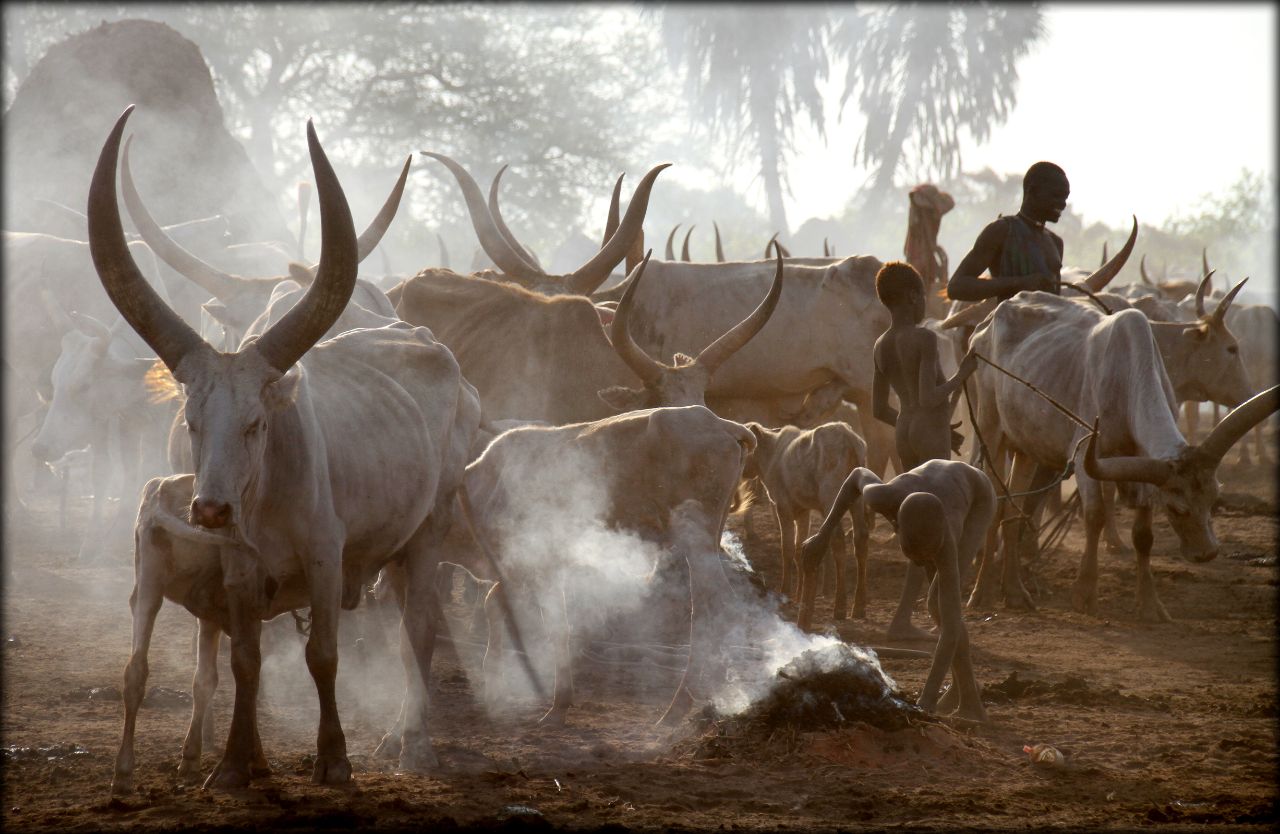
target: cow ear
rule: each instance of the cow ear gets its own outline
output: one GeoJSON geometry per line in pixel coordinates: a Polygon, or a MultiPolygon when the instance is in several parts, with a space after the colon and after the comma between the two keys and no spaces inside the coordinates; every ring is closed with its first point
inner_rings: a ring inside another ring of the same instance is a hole
{"type": "Polygon", "coordinates": [[[621,413],[641,409],[645,406],[646,391],[642,389],[633,389],[620,386],[613,386],[598,390],[598,395],[607,405],[621,413]]]}
{"type": "Polygon", "coordinates": [[[270,411],[279,411],[293,404],[297,397],[302,376],[303,375],[295,368],[264,386],[264,401],[270,411]]]}
{"type": "Polygon", "coordinates": [[[1203,341],[1209,337],[1209,330],[1208,326],[1201,324],[1196,324],[1186,327],[1183,332],[1185,336],[1196,341],[1203,341]]]}

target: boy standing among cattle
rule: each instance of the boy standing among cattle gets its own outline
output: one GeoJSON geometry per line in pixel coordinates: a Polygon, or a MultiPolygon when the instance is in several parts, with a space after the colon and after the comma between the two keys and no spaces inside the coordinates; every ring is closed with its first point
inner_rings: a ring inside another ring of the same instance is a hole
{"type": "MultiPolygon", "coordinates": [[[[921,325],[925,315],[925,291],[923,281],[913,266],[902,262],[889,262],[876,275],[876,295],[891,313],[891,324],[874,345],[873,414],[875,418],[894,427],[897,452],[905,470],[910,470],[931,459],[950,460],[952,448],[962,439],[951,428],[950,419],[960,388],[976,367],[977,359],[972,354],[966,355],[952,379],[945,379],[940,371],[937,335],[921,325]],[[890,387],[897,395],[901,410],[895,410],[889,404],[890,387]]],[[[901,600],[887,631],[891,637],[905,638],[931,637],[911,624],[911,611],[925,581],[925,571],[914,565],[909,569],[901,600]]]]}

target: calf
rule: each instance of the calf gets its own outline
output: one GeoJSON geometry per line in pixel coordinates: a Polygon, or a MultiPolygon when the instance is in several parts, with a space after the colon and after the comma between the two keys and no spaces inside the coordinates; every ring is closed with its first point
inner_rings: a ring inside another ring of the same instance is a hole
{"type": "MultiPolygon", "coordinates": [[[[772,430],[754,422],[745,424],[757,440],[755,450],[747,459],[743,477],[760,479],[774,508],[780,529],[782,558],[781,592],[792,593],[795,577],[800,574],[796,560],[798,546],[808,535],[810,511],[824,512],[830,507],[849,472],[866,464],[866,442],[845,423],[831,422],[806,430],[790,426],[772,430]]],[[[862,506],[858,504],[848,512],[853,523],[857,573],[852,616],[865,617],[867,548],[869,532],[862,506]]],[[[847,591],[845,575],[846,561],[844,537],[839,534],[831,540],[836,582],[833,618],[839,620],[846,617],[847,591]]],[[[812,611],[801,610],[800,628],[809,628],[812,611]]]]}

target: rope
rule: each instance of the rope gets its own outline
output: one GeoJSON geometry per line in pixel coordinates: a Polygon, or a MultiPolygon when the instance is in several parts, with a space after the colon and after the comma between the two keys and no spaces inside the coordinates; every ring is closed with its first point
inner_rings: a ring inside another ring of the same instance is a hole
{"type": "Polygon", "coordinates": [[[1050,530],[1038,546],[1038,553],[1044,553],[1049,549],[1056,546],[1065,536],[1076,516],[1075,510],[1080,505],[1080,496],[1077,489],[1064,503],[1058,514],[1045,525],[1047,526],[1056,522],[1057,526],[1050,530]]]}
{"type": "Polygon", "coordinates": [[[1092,426],[1085,422],[1081,418],[1030,382],[1016,375],[974,351],[973,355],[992,367],[1024,385],[1047,401],[1056,409],[1088,432],[1092,433],[1092,426]]]}
{"type": "Polygon", "coordinates": [[[1078,282],[1068,282],[1063,285],[1086,295],[1108,315],[1113,314],[1113,311],[1096,295],[1084,285],[1078,282]]]}

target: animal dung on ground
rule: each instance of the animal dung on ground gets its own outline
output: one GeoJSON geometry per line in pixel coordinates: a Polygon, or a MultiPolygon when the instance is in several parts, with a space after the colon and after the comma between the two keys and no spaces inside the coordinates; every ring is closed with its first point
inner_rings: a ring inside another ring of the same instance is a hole
{"type": "Polygon", "coordinates": [[[1029,757],[1033,765],[1052,768],[1061,767],[1065,764],[1065,756],[1053,746],[1044,743],[1033,745],[1024,745],[1023,750],[1029,757]]]}

